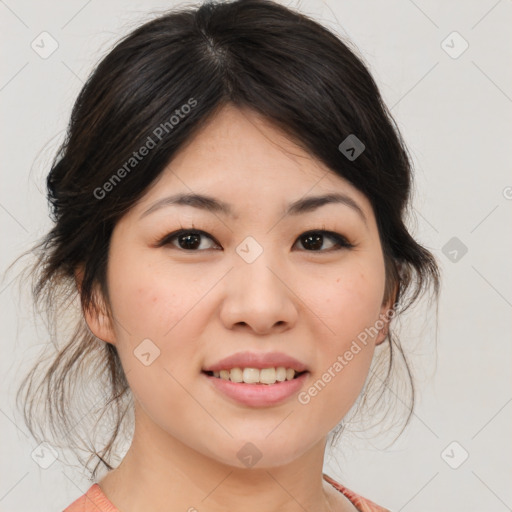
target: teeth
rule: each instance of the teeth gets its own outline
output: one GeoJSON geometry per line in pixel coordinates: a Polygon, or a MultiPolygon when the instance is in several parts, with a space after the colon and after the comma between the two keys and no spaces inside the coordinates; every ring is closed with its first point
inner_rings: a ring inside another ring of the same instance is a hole
{"type": "Polygon", "coordinates": [[[273,384],[277,382],[281,382],[287,380],[292,380],[296,373],[294,369],[282,367],[261,369],[251,368],[246,368],[242,369],[238,367],[230,370],[213,371],[213,375],[216,377],[238,383],[242,382],[252,384],[256,383],[267,384],[273,384]]]}

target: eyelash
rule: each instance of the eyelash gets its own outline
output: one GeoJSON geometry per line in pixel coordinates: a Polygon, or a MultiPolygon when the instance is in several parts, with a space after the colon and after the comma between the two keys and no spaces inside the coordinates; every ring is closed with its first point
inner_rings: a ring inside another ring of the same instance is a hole
{"type": "MultiPolygon", "coordinates": [[[[345,237],[337,233],[323,229],[319,229],[315,230],[309,230],[301,234],[297,239],[298,241],[305,236],[315,234],[320,234],[331,239],[336,243],[337,247],[325,250],[306,250],[306,252],[323,253],[346,249],[351,249],[355,246],[349,242],[345,237]]],[[[212,240],[215,244],[220,245],[214,238],[204,231],[196,229],[183,229],[167,234],[156,242],[155,246],[158,247],[173,245],[171,241],[181,235],[191,234],[202,235],[212,240]]],[[[174,246],[178,250],[186,252],[202,252],[209,249],[204,249],[200,250],[196,249],[184,249],[180,247],[174,246]]]]}

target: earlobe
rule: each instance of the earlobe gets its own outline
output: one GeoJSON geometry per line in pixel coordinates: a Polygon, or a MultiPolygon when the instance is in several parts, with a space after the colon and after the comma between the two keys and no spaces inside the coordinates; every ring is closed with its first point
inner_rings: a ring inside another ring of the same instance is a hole
{"type": "MultiPolygon", "coordinates": [[[[97,285],[95,284],[93,293],[95,308],[85,308],[82,303],[82,312],[85,320],[90,330],[95,336],[101,340],[115,345],[115,337],[109,316],[106,309],[102,295],[99,291],[97,285]]],[[[79,266],[75,271],[75,281],[79,295],[80,295],[83,277],[83,266],[79,266]]]]}
{"type": "Polygon", "coordinates": [[[385,341],[388,336],[389,332],[389,324],[391,319],[394,315],[394,311],[392,307],[391,303],[385,305],[381,310],[377,323],[379,327],[379,332],[376,339],[375,344],[377,346],[381,344],[385,341]]]}
{"type": "Polygon", "coordinates": [[[389,332],[389,319],[386,319],[383,314],[382,316],[381,314],[381,321],[385,323],[385,325],[380,329],[376,339],[375,345],[377,346],[381,344],[385,341],[388,336],[389,332]]]}
{"type": "Polygon", "coordinates": [[[389,334],[390,321],[395,315],[395,311],[394,307],[398,291],[398,283],[394,287],[391,297],[392,300],[385,301],[382,306],[381,311],[379,317],[379,324],[381,327],[377,336],[375,344],[376,346],[381,344],[385,341],[389,334]]]}

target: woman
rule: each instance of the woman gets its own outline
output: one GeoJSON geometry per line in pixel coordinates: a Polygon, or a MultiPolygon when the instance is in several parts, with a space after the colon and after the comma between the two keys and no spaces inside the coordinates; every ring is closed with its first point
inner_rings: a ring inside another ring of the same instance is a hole
{"type": "MultiPolygon", "coordinates": [[[[340,39],[312,20],[271,1],[245,0],[173,11],[141,26],[122,40],[99,64],[76,100],[65,141],[46,180],[55,226],[40,244],[34,298],[46,304],[54,327],[74,298],[79,298],[76,324],[43,377],[52,429],[64,431],[69,446],[90,418],[74,391],[78,383],[95,384],[105,396],[89,397],[89,408],[99,401],[115,415],[109,424],[101,414],[96,422],[111,435],[103,448],[90,451],[110,471],[65,511],[234,510],[386,511],[322,472],[326,440],[360,398],[362,404],[383,392],[390,374],[393,351],[403,350],[391,329],[392,318],[415,302],[429,286],[438,294],[439,276],[434,256],[410,236],[403,220],[410,200],[411,169],[404,144],[368,70],[340,39]],[[124,438],[130,412],[134,413],[132,442],[121,463],[114,468],[115,443],[124,438]],[[369,371],[375,356],[388,358],[388,370],[381,379],[369,371]],[[82,410],[78,429],[72,418],[74,405],[82,410]]],[[[35,432],[35,373],[30,374],[21,389],[28,427],[35,432]]]]}

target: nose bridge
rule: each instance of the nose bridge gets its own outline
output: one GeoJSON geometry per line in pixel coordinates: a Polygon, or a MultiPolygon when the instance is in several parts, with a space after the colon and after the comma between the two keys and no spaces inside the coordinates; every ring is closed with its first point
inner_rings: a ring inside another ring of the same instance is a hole
{"type": "Polygon", "coordinates": [[[286,279],[282,265],[276,252],[262,246],[254,239],[247,238],[237,248],[233,263],[234,267],[228,276],[228,282],[223,307],[223,319],[226,324],[232,325],[242,323],[249,325],[256,331],[262,333],[277,324],[289,324],[296,320],[297,314],[292,292],[286,285],[286,279]]]}
{"type": "Polygon", "coordinates": [[[268,247],[265,248],[252,237],[247,237],[236,249],[235,267],[234,271],[236,275],[235,280],[240,284],[242,291],[249,290],[254,294],[263,293],[268,301],[277,297],[283,293],[283,284],[278,277],[282,265],[278,264],[278,259],[274,252],[268,247]],[[269,297],[268,292],[272,292],[272,297],[269,297]]]}

